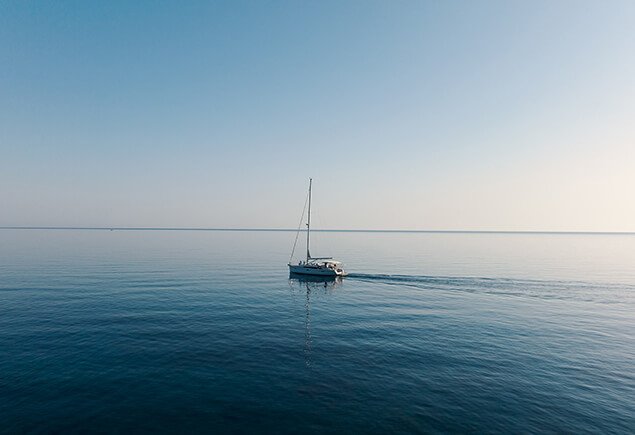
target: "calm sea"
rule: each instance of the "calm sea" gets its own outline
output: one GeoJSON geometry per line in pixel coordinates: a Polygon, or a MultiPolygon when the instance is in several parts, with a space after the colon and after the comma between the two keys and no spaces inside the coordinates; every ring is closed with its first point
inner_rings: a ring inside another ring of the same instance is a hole
{"type": "Polygon", "coordinates": [[[332,255],[345,262],[351,275],[340,281],[327,282],[290,279],[286,265],[296,233],[289,232],[43,230],[0,230],[0,432],[7,433],[502,433],[633,433],[635,429],[635,235],[315,232],[312,254],[332,255]]]}

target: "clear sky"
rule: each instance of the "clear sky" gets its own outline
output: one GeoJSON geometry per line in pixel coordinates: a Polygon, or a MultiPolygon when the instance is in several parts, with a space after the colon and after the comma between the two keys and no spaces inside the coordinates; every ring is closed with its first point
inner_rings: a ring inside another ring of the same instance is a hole
{"type": "Polygon", "coordinates": [[[130,1],[15,1],[0,1],[0,226],[98,226],[295,228],[302,210],[309,176],[313,177],[316,225],[323,228],[362,229],[629,231],[635,231],[635,1],[226,1],[222,2],[130,1]]]}

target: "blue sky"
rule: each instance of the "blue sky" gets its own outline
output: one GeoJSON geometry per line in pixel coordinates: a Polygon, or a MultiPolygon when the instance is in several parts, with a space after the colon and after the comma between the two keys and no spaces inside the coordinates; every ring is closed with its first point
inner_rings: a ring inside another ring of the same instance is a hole
{"type": "Polygon", "coordinates": [[[95,2],[13,2],[0,2],[0,226],[103,226],[289,228],[297,226],[309,175],[315,179],[316,224],[324,228],[494,230],[635,231],[635,79],[635,3],[630,1],[435,2],[411,1],[95,2]]]}

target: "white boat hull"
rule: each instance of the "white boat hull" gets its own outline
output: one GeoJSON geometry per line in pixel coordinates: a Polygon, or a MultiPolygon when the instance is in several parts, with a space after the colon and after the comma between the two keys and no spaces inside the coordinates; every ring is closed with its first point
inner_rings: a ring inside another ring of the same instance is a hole
{"type": "Polygon", "coordinates": [[[342,271],[341,272],[324,266],[318,265],[293,265],[289,264],[289,268],[291,273],[301,274],[305,275],[324,276],[346,276],[346,273],[342,271]]]}

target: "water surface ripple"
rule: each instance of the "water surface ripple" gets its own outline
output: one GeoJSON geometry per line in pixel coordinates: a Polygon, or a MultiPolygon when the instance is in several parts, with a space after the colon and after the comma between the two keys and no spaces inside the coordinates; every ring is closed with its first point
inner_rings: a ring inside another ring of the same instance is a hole
{"type": "Polygon", "coordinates": [[[204,433],[215,432],[448,433],[633,433],[635,426],[635,285],[632,266],[635,255],[635,238],[627,236],[468,234],[416,234],[324,233],[315,247],[344,259],[352,275],[340,281],[325,281],[290,278],[285,265],[294,234],[258,232],[119,232],[2,230],[0,242],[0,433],[204,433]],[[581,247],[593,248],[588,255],[581,255],[581,247]]]}

